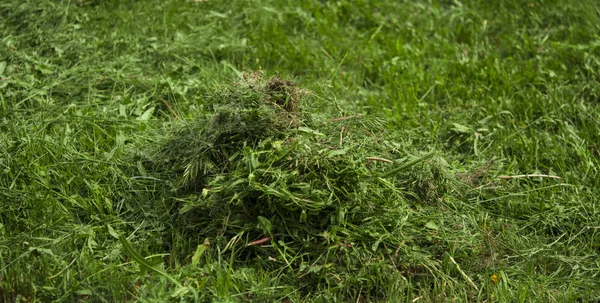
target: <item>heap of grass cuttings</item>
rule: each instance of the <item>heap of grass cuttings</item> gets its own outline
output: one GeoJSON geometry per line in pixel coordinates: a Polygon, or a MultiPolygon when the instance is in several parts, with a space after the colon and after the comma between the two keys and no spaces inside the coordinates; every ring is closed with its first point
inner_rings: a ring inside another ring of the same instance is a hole
{"type": "Polygon", "coordinates": [[[298,110],[303,91],[294,87],[294,83],[275,77],[265,82],[257,72],[252,74],[244,74],[242,79],[216,96],[208,96],[209,111],[205,117],[189,122],[179,129],[175,130],[174,134],[161,143],[155,158],[162,169],[180,174],[181,178],[177,178],[176,187],[192,190],[204,188],[210,181],[212,177],[226,175],[234,171],[244,148],[255,148],[266,139],[280,137],[285,131],[298,125],[302,119],[301,114],[298,110]]]}
{"type": "MultiPolygon", "coordinates": [[[[398,269],[413,268],[415,254],[399,255],[419,233],[423,233],[422,228],[412,227],[405,221],[412,211],[402,187],[410,188],[415,182],[399,182],[389,177],[395,171],[385,158],[397,157],[398,150],[387,140],[383,124],[379,120],[361,116],[321,121],[302,112],[301,101],[306,95],[291,82],[275,77],[267,81],[254,74],[247,75],[238,83],[211,100],[213,110],[203,118],[189,123],[177,131],[160,145],[153,159],[155,173],[174,178],[172,191],[181,204],[179,210],[182,226],[191,237],[208,240],[222,254],[225,250],[234,255],[231,260],[251,266],[257,262],[264,268],[283,271],[291,281],[299,281],[308,289],[318,288],[324,282],[350,289],[379,292],[395,283],[398,269]],[[388,262],[391,255],[399,262],[388,262]],[[384,166],[388,173],[382,173],[384,166]]],[[[419,163],[418,159],[406,159],[403,168],[419,163]]],[[[420,260],[418,264],[427,264],[428,260],[420,260]]]]}

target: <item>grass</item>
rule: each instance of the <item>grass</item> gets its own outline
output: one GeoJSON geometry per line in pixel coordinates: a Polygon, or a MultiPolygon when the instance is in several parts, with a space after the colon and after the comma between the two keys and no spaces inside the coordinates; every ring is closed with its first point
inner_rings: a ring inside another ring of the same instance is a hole
{"type": "Polygon", "coordinates": [[[597,1],[314,1],[49,1],[10,1],[0,3],[0,299],[7,302],[52,301],[131,301],[310,302],[315,301],[390,302],[594,302],[600,300],[600,172],[600,7],[597,1]]]}

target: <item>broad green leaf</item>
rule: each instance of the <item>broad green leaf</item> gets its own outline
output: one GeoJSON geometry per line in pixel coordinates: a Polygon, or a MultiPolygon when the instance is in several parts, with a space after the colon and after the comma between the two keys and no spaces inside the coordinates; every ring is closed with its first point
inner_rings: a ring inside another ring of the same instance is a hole
{"type": "Polygon", "coordinates": [[[198,245],[196,250],[192,258],[192,264],[193,266],[197,266],[199,263],[200,259],[204,253],[208,248],[208,239],[206,239],[203,244],[198,245]]]}
{"type": "Polygon", "coordinates": [[[93,294],[91,290],[87,289],[82,289],[77,291],[74,293],[80,296],[89,296],[93,294]]]}
{"type": "Polygon", "coordinates": [[[452,131],[453,130],[458,133],[467,133],[467,134],[472,132],[471,128],[468,127],[457,123],[452,123],[453,125],[452,131]]]}
{"type": "Polygon", "coordinates": [[[438,230],[439,228],[438,226],[435,222],[431,221],[430,221],[425,224],[425,226],[426,228],[434,230],[438,230]]]}
{"type": "Polygon", "coordinates": [[[179,214],[184,214],[198,207],[192,204],[186,204],[179,210],[179,214]]]}
{"type": "Polygon", "coordinates": [[[29,247],[29,251],[32,252],[54,256],[54,254],[51,249],[36,247],[29,247]]]}
{"type": "Polygon", "coordinates": [[[272,229],[272,225],[270,221],[266,218],[262,216],[258,216],[259,223],[262,228],[264,229],[265,233],[270,233],[272,229]]]}
{"type": "Polygon", "coordinates": [[[154,113],[155,107],[151,107],[145,111],[144,112],[138,119],[138,120],[147,121],[151,118],[152,114],[154,113]]]}
{"type": "Polygon", "coordinates": [[[345,149],[341,149],[343,150],[336,150],[332,151],[327,154],[327,157],[330,158],[337,156],[344,155],[349,150],[345,149]]]}

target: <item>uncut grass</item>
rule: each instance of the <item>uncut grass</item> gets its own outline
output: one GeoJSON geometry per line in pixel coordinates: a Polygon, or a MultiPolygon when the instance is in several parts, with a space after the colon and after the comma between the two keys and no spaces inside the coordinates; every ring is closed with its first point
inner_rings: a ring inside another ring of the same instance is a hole
{"type": "Polygon", "coordinates": [[[199,300],[252,300],[288,298],[293,301],[334,299],[406,301],[485,300],[569,301],[598,299],[598,146],[598,9],[593,1],[541,3],[462,1],[462,5],[439,3],[304,2],[292,5],[270,0],[250,7],[241,1],[226,4],[162,2],[155,5],[130,3],[6,1],[0,4],[1,24],[0,71],[1,154],[2,244],[2,298],[8,301],[22,299],[157,300],[194,298],[155,276],[141,273],[107,229],[107,223],[130,240],[133,246],[188,287],[199,289],[199,300]],[[229,89],[242,70],[258,70],[296,77],[297,86],[310,89],[305,110],[311,118],[302,125],[325,135],[325,139],[291,128],[237,156],[243,159],[257,151],[260,164],[275,160],[277,142],[291,137],[310,146],[339,143],[339,127],[368,129],[375,137],[349,129],[344,135],[346,154],[328,158],[325,151],[314,159],[335,167],[351,167],[353,182],[367,188],[356,201],[327,205],[316,214],[307,211],[305,223],[286,226],[301,219],[302,210],[263,210],[279,234],[265,247],[244,245],[269,234],[254,212],[240,211],[225,225],[225,208],[199,204],[200,198],[182,194],[176,181],[184,175],[176,169],[166,179],[145,162],[132,160],[132,149],[158,145],[175,130],[211,116],[214,97],[229,89]],[[437,156],[390,178],[374,179],[373,174],[390,168],[390,164],[365,162],[364,156],[379,156],[402,162],[435,148],[437,156]],[[329,118],[359,114],[387,119],[383,133],[377,124],[330,124],[329,118]],[[538,178],[499,180],[494,176],[539,173],[562,176],[560,180],[538,178]],[[193,267],[190,258],[207,237],[211,246],[193,267]],[[480,291],[470,285],[448,256],[452,256],[480,291]],[[338,221],[341,206],[348,206],[343,221],[338,221]],[[184,204],[194,208],[180,216],[184,204]],[[501,278],[497,284],[489,278],[495,274],[501,278]],[[179,119],[162,103],[165,99],[179,119]]]}

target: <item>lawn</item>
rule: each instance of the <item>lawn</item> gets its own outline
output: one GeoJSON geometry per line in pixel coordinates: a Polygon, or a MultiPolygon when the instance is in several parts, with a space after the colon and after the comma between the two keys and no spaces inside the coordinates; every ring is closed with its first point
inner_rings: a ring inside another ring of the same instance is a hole
{"type": "Polygon", "coordinates": [[[194,1],[4,0],[0,4],[0,302],[19,302],[599,302],[600,295],[600,4],[597,0],[407,1],[337,0],[194,1]]]}

